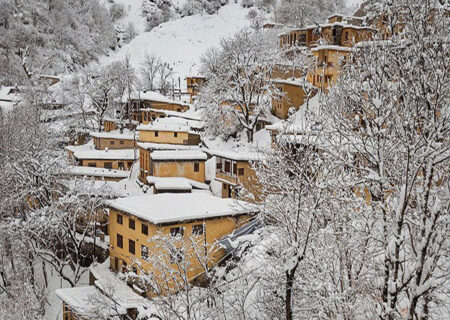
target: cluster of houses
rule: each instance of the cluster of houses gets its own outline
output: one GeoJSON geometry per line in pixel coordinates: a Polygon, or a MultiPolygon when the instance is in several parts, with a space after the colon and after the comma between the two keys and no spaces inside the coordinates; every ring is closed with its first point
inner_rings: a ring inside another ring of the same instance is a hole
{"type": "MultiPolygon", "coordinates": [[[[109,295],[111,290],[122,292],[116,296],[114,312],[132,319],[136,316],[136,309],[149,298],[162,292],[135,282],[131,283],[119,279],[118,273],[150,274],[166,286],[165,291],[169,292],[171,285],[166,283],[166,276],[147,258],[161,255],[161,249],[152,239],[159,234],[172,238],[188,239],[194,235],[209,254],[207,265],[211,268],[232,253],[232,249],[217,245],[236,230],[255,223],[257,212],[251,202],[260,201],[256,188],[255,174],[250,162],[259,161],[260,153],[240,153],[208,148],[201,138],[204,125],[202,118],[189,104],[169,99],[156,92],[140,91],[131,94],[122,102],[130,107],[128,114],[129,119],[124,123],[117,119],[104,119],[102,132],[91,132],[88,143],[81,145],[68,145],[66,149],[70,165],[66,173],[69,178],[79,182],[90,181],[119,185],[128,191],[108,196],[105,211],[106,228],[98,228],[97,232],[103,233],[99,239],[109,239],[109,259],[103,263],[93,265],[90,269],[90,286],[60,289],[55,292],[63,302],[63,319],[82,319],[93,300],[87,296],[105,297],[109,295]],[[242,188],[255,192],[248,202],[235,199],[242,188]]],[[[189,257],[192,246],[166,255],[168,265],[176,270],[179,259],[191,259],[188,277],[193,281],[200,278],[204,271],[200,262],[189,257]]],[[[194,101],[199,77],[195,80],[187,78],[191,86],[194,101]]]]}
{"type": "MultiPolygon", "coordinates": [[[[128,191],[106,201],[107,228],[103,229],[109,240],[109,259],[101,264],[94,264],[90,269],[90,286],[60,289],[55,292],[63,302],[63,320],[82,319],[88,308],[95,307],[90,297],[115,297],[103,311],[106,315],[119,314],[128,319],[135,319],[139,308],[155,295],[176,293],[175,286],[163,271],[150,260],[154,256],[163,256],[169,269],[176,270],[181,259],[189,259],[188,280],[194,284],[204,274],[204,265],[192,257],[193,245],[179,246],[164,255],[155,239],[163,236],[183,242],[194,237],[205,247],[208,268],[220,264],[234,249],[225,242],[237,232],[251,232],[258,223],[258,212],[253,204],[262,201],[252,163],[264,160],[262,155],[255,152],[239,152],[228,150],[209,148],[201,138],[204,124],[199,114],[187,103],[170,99],[155,91],[135,91],[124,97],[122,102],[128,106],[126,126],[117,119],[104,119],[103,132],[92,132],[88,144],[66,147],[70,164],[68,176],[121,184],[128,191]],[[158,287],[148,287],[138,281],[126,281],[117,274],[129,273],[151,275],[158,287]],[[242,189],[249,195],[242,198],[242,189]]],[[[349,59],[352,49],[357,43],[371,40],[378,29],[373,23],[369,26],[364,24],[364,10],[360,9],[352,16],[332,15],[325,24],[292,29],[279,35],[280,47],[288,59],[295,59],[298,53],[310,55],[315,64],[305,72],[289,65],[277,67],[271,80],[281,94],[272,100],[272,113],[280,119],[287,119],[291,108],[297,110],[318,91],[325,91],[336,82],[342,67],[349,59]]],[[[186,78],[190,104],[194,102],[201,86],[208,80],[200,76],[186,78]]],[[[265,127],[272,134],[272,142],[282,129],[278,123],[265,127]]]]}

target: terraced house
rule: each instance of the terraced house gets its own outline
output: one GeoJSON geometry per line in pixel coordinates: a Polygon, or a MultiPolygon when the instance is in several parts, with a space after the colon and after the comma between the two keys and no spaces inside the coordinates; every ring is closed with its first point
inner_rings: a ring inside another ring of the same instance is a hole
{"type": "Polygon", "coordinates": [[[161,194],[130,197],[109,201],[110,213],[110,268],[116,272],[131,270],[138,274],[152,274],[155,281],[151,286],[141,288],[149,297],[159,294],[169,293],[175,289],[175,284],[178,280],[181,265],[187,266],[185,275],[190,282],[194,282],[205,271],[205,267],[210,268],[223,259],[226,253],[224,249],[216,246],[218,240],[228,235],[236,229],[248,222],[257,212],[249,203],[227,199],[221,199],[202,192],[182,194],[161,194]],[[164,256],[164,269],[147,257],[160,256],[164,256]],[[169,248],[163,244],[169,244],[169,248]]]}

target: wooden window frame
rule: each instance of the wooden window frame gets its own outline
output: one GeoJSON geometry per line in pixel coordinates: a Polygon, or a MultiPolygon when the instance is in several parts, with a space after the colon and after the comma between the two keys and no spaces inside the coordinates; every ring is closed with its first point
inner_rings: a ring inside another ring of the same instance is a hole
{"type": "Polygon", "coordinates": [[[129,253],[135,255],[136,249],[135,250],[136,244],[135,246],[135,241],[131,239],[129,239],[128,244],[128,249],[129,253]]]}
{"type": "Polygon", "coordinates": [[[122,235],[117,233],[116,237],[116,241],[117,247],[123,249],[123,237],[122,235]]]}
{"type": "Polygon", "coordinates": [[[173,237],[178,237],[176,236],[181,235],[181,237],[184,237],[184,227],[172,227],[174,228],[170,228],[170,235],[173,237]]]}
{"type": "Polygon", "coordinates": [[[128,220],[129,222],[129,228],[135,230],[135,227],[136,223],[134,219],[129,218],[128,220]]]}
{"type": "Polygon", "coordinates": [[[197,224],[192,226],[192,234],[195,235],[199,236],[204,234],[205,232],[206,227],[204,223],[202,224],[197,224]]]}
{"type": "Polygon", "coordinates": [[[148,235],[148,225],[143,223],[141,225],[141,233],[145,235],[148,235]]]}
{"type": "Polygon", "coordinates": [[[117,218],[116,219],[117,223],[123,225],[123,216],[121,214],[117,214],[117,218]]]}

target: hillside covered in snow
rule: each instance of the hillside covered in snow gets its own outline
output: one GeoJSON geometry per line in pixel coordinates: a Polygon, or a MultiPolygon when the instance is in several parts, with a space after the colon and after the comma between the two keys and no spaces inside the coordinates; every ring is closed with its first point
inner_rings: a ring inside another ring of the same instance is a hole
{"type": "MultiPolygon", "coordinates": [[[[218,46],[222,38],[231,36],[240,30],[249,26],[250,24],[246,16],[249,10],[243,8],[238,4],[231,3],[221,8],[217,14],[210,15],[206,14],[198,14],[181,18],[177,20],[166,22],[155,28],[149,32],[143,32],[126,45],[100,60],[100,64],[105,65],[115,61],[123,60],[128,57],[134,69],[138,71],[146,53],[150,54],[154,53],[158,56],[162,57],[165,62],[169,63],[174,72],[174,78],[180,77],[183,84],[185,75],[195,74],[199,71],[201,55],[210,48],[218,46]]],[[[127,19],[142,23],[141,17],[139,11],[131,10],[127,19]]]]}

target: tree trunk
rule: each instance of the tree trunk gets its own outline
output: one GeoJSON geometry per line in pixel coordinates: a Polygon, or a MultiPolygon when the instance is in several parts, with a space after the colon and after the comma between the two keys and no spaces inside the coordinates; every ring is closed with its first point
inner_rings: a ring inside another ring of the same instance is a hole
{"type": "Polygon", "coordinates": [[[248,142],[251,143],[253,142],[253,138],[254,134],[253,129],[247,129],[247,134],[248,142]]]}
{"type": "Polygon", "coordinates": [[[285,302],[285,306],[286,320],[293,320],[292,299],[294,280],[294,272],[296,271],[286,271],[286,283],[285,302]]]}

